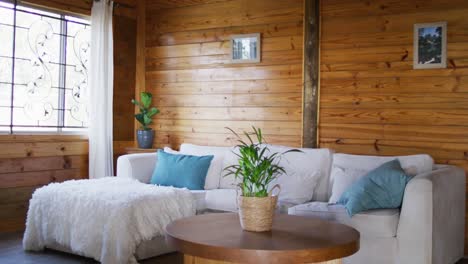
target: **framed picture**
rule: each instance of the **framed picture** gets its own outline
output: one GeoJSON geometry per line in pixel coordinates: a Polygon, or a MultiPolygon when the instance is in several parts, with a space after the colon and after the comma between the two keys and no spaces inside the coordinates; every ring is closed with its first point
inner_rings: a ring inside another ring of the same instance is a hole
{"type": "Polygon", "coordinates": [[[446,63],[447,59],[446,55],[447,47],[447,22],[439,22],[435,23],[414,24],[414,45],[413,68],[418,69],[446,68],[446,63]]]}
{"type": "Polygon", "coordinates": [[[232,35],[231,38],[231,50],[230,48],[231,62],[234,63],[256,63],[260,62],[261,47],[260,38],[260,33],[256,33],[252,34],[232,35]]]}

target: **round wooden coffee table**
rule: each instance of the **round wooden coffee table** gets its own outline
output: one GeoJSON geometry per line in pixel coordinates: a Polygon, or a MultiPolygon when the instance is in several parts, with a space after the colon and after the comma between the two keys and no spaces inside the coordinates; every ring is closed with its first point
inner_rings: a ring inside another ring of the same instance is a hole
{"type": "Polygon", "coordinates": [[[166,241],[184,254],[184,263],[198,264],[205,263],[215,264],[220,263],[331,263],[341,263],[342,258],[353,254],[359,250],[359,232],[352,228],[344,225],[311,218],[289,215],[275,215],[273,230],[269,232],[250,232],[241,230],[238,214],[234,213],[212,213],[181,219],[173,222],[166,227],[166,241]]]}

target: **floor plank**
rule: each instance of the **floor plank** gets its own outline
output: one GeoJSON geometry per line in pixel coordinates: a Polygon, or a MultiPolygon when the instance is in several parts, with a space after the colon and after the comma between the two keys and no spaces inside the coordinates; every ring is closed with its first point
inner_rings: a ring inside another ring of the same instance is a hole
{"type": "MultiPolygon", "coordinates": [[[[95,260],[52,250],[46,250],[42,252],[24,252],[22,246],[22,240],[23,232],[16,232],[14,233],[0,233],[0,263],[5,264],[89,264],[100,263],[95,260]]],[[[141,261],[139,262],[142,264],[183,264],[183,258],[181,254],[177,253],[173,253],[141,261]]]]}

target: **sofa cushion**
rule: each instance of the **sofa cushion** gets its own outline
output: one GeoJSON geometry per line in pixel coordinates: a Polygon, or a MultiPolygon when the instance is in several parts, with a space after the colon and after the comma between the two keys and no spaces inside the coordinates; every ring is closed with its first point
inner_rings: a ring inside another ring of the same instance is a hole
{"type": "Polygon", "coordinates": [[[234,189],[238,188],[239,183],[243,182],[240,178],[236,179],[234,175],[226,175],[229,173],[226,171],[224,171],[224,168],[234,165],[238,165],[239,163],[238,164],[239,157],[235,154],[239,154],[239,149],[236,147],[230,147],[226,153],[225,156],[223,163],[223,171],[222,171],[220,180],[219,184],[219,188],[224,189],[234,189]]]}
{"type": "Polygon", "coordinates": [[[355,182],[366,174],[366,171],[362,170],[352,169],[346,169],[334,166],[336,167],[332,167],[331,176],[332,174],[331,180],[330,178],[332,189],[331,195],[328,203],[334,204],[332,203],[337,203],[341,196],[346,190],[350,186],[355,182]]]}
{"type": "MultiPolygon", "coordinates": [[[[280,184],[281,188],[281,192],[279,196],[279,200],[297,204],[303,203],[312,200],[324,201],[328,199],[327,192],[327,188],[332,160],[332,150],[326,149],[298,148],[302,152],[291,152],[282,156],[279,165],[285,168],[286,173],[279,176],[271,185],[280,184]]],[[[275,145],[267,145],[271,153],[283,153],[294,148],[275,145]]]]}
{"type": "MultiPolygon", "coordinates": [[[[221,172],[222,163],[222,159],[218,154],[217,156],[213,155],[213,159],[210,164],[207,175],[205,179],[204,189],[206,190],[211,189],[215,189],[219,187],[219,179],[221,172]]],[[[202,156],[204,155],[190,154],[195,152],[186,153],[183,153],[179,151],[174,150],[168,147],[164,147],[164,152],[172,154],[187,155],[202,156]]]]}
{"type": "Polygon", "coordinates": [[[169,147],[164,147],[163,151],[167,153],[176,155],[178,155],[176,154],[181,155],[185,153],[182,153],[179,151],[174,150],[169,147]]]}
{"type": "Polygon", "coordinates": [[[341,196],[338,203],[345,206],[349,215],[352,216],[360,212],[375,209],[399,208],[401,206],[406,185],[409,181],[412,178],[406,174],[402,168],[399,161],[395,159],[386,163],[371,171],[352,184],[341,196]]]}
{"type": "MultiPolygon", "coordinates": [[[[282,189],[278,200],[297,204],[309,201],[313,198],[316,199],[325,200],[329,197],[327,195],[328,181],[332,159],[332,151],[328,149],[321,149],[301,148],[302,153],[295,152],[289,153],[283,156],[279,163],[284,167],[287,173],[286,175],[282,175],[276,180],[270,184],[270,188],[276,184],[280,184],[282,189]]],[[[220,180],[220,188],[235,189],[242,179],[235,179],[233,175],[225,176],[226,172],[224,172],[220,180]]],[[[224,168],[229,166],[238,164],[238,147],[232,147],[226,155],[224,161],[224,168]]],[[[293,148],[284,146],[274,145],[266,145],[270,152],[284,152],[293,148]]]]}
{"type": "Polygon", "coordinates": [[[204,156],[182,155],[178,155],[167,153],[160,149],[157,154],[158,161],[152,176],[150,183],[153,184],[165,186],[171,186],[179,188],[186,188],[190,190],[203,190],[206,176],[213,156],[212,155],[204,156]]]}
{"type": "MultiPolygon", "coordinates": [[[[298,166],[294,166],[294,164],[289,164],[286,166],[284,166],[286,174],[282,174],[269,185],[270,191],[274,186],[275,184],[279,184],[281,189],[279,192],[278,201],[285,202],[295,204],[299,204],[307,202],[312,200],[313,195],[317,185],[320,179],[320,173],[318,170],[312,171],[300,170],[305,168],[304,167],[298,166]],[[290,168],[295,168],[294,170],[290,168]]],[[[275,190],[272,194],[276,195],[275,190]]]]}
{"type": "MultiPolygon", "coordinates": [[[[321,169],[314,161],[322,158],[322,150],[318,149],[309,149],[305,148],[300,150],[303,152],[290,152],[285,154],[278,159],[280,167],[283,167],[286,173],[280,174],[277,179],[270,183],[269,188],[272,188],[275,184],[279,184],[281,188],[281,192],[279,194],[279,200],[294,204],[298,204],[310,201],[318,184],[320,179],[324,176],[321,169]]],[[[269,150],[270,153],[283,153],[295,148],[275,145],[265,145],[269,150]]]]}
{"type": "Polygon", "coordinates": [[[330,202],[332,203],[336,202],[336,198],[341,196],[341,193],[334,194],[333,189],[336,183],[336,178],[343,178],[343,173],[352,177],[357,180],[372,170],[387,162],[396,159],[400,162],[401,166],[407,175],[412,176],[432,171],[434,163],[433,159],[428,155],[424,154],[404,156],[389,156],[385,157],[381,156],[375,156],[355,155],[338,153],[333,155],[332,171],[329,180],[328,190],[330,195],[330,202]]]}
{"type": "Polygon", "coordinates": [[[317,217],[324,220],[338,222],[352,227],[358,230],[363,237],[395,237],[396,235],[400,214],[399,209],[384,209],[364,211],[351,217],[347,214],[345,207],[341,205],[330,205],[325,202],[311,202],[309,203],[299,205],[289,208],[288,213],[293,215],[297,215],[309,217],[317,217]]]}
{"type": "Polygon", "coordinates": [[[220,178],[223,170],[224,163],[223,163],[225,155],[231,148],[225,147],[201,146],[186,143],[182,144],[179,153],[198,156],[213,155],[214,157],[212,161],[206,178],[205,185],[205,189],[207,190],[211,189],[215,189],[219,187],[220,178]]]}
{"type": "Polygon", "coordinates": [[[236,189],[215,189],[211,190],[207,190],[205,197],[205,203],[206,209],[224,211],[236,212],[238,207],[237,204],[237,197],[238,193],[236,189]]]}
{"type": "Polygon", "coordinates": [[[195,201],[196,207],[197,213],[206,209],[205,198],[206,200],[206,190],[190,190],[190,192],[192,195],[195,201]]]}
{"type": "Polygon", "coordinates": [[[375,156],[355,155],[338,153],[333,155],[333,166],[336,166],[347,169],[357,169],[365,171],[366,173],[376,168],[385,163],[395,159],[398,159],[402,167],[406,174],[413,176],[423,173],[431,171],[433,167],[434,163],[433,159],[429,155],[425,154],[414,155],[404,156],[375,156]]]}

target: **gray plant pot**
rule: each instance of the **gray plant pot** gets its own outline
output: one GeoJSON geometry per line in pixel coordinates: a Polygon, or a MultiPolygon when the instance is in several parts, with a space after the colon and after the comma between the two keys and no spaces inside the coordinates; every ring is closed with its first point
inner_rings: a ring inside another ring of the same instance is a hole
{"type": "Polygon", "coordinates": [[[137,130],[137,137],[138,147],[140,148],[147,149],[152,148],[154,137],[155,131],[153,130],[137,130]]]}

